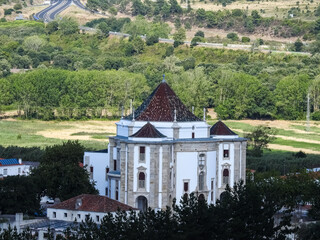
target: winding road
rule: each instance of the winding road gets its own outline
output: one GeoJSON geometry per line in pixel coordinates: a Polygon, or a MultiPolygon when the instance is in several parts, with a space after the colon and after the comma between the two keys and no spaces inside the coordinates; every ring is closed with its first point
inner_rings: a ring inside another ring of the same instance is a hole
{"type": "Polygon", "coordinates": [[[35,14],[34,17],[35,20],[42,20],[45,22],[49,22],[54,20],[58,14],[65,10],[67,8],[72,4],[84,10],[90,11],[79,1],[81,0],[57,0],[55,1],[51,1],[51,5],[50,6],[35,14]]]}

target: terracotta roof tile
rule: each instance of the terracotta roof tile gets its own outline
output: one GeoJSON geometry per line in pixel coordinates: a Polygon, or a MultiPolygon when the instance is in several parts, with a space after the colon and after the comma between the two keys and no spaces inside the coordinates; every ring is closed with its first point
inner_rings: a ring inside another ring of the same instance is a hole
{"type": "Polygon", "coordinates": [[[235,133],[230,129],[221,121],[220,120],[212,126],[210,130],[210,135],[238,135],[235,133]]]}
{"type": "MultiPolygon", "coordinates": [[[[181,101],[167,83],[164,81],[158,85],[158,86],[152,93],[135,112],[135,120],[140,121],[161,121],[174,122],[174,111],[176,108],[176,120],[181,122],[192,121],[202,121],[202,120],[189,111],[185,105],[181,101]]],[[[125,118],[131,120],[132,120],[132,114],[125,118]]]]}
{"type": "Polygon", "coordinates": [[[104,196],[97,195],[83,194],[78,196],[77,196],[52,206],[50,208],[58,209],[75,210],[81,211],[98,212],[114,212],[118,210],[118,209],[122,210],[127,211],[132,209],[135,210],[135,208],[104,196]],[[81,204],[77,207],[77,202],[81,202],[81,204]]]}
{"type": "Polygon", "coordinates": [[[159,132],[152,124],[148,122],[148,123],[144,125],[141,129],[134,134],[129,137],[146,138],[162,138],[166,137],[166,136],[159,132]]]}

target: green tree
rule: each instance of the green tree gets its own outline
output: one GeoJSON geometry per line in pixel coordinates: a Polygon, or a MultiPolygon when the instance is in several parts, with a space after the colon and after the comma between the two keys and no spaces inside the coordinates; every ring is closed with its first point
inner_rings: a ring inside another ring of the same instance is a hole
{"type": "Polygon", "coordinates": [[[264,150],[268,149],[268,144],[274,140],[275,139],[273,135],[275,134],[274,130],[269,127],[260,125],[253,129],[251,133],[249,133],[245,134],[245,138],[249,139],[248,140],[248,154],[257,157],[261,157],[263,153],[263,149],[264,150]]]}
{"type": "Polygon", "coordinates": [[[38,186],[33,177],[27,176],[8,176],[0,181],[0,211],[4,214],[14,214],[18,212],[33,214],[39,211],[40,206],[39,192],[38,186]]]}
{"type": "Polygon", "coordinates": [[[43,160],[38,168],[34,170],[33,174],[40,188],[41,194],[54,198],[58,197],[62,201],[81,194],[86,193],[92,194],[97,192],[90,180],[87,171],[78,165],[82,162],[84,151],[83,146],[76,141],[69,141],[64,143],[61,145],[55,145],[46,148],[43,160]]]}
{"type": "Polygon", "coordinates": [[[46,29],[49,34],[53,33],[54,32],[58,31],[59,27],[59,23],[56,21],[52,21],[50,22],[46,25],[46,29]]]}
{"type": "Polygon", "coordinates": [[[294,44],[295,51],[297,52],[301,52],[303,47],[303,44],[300,39],[297,39],[294,44]]]}
{"type": "Polygon", "coordinates": [[[10,74],[11,65],[10,64],[6,59],[0,59],[0,78],[3,77],[5,77],[10,74]]]}
{"type": "Polygon", "coordinates": [[[69,18],[63,17],[59,22],[59,28],[62,34],[67,35],[68,35],[80,32],[79,31],[79,27],[78,23],[75,19],[71,18],[69,18]]]}
{"type": "Polygon", "coordinates": [[[296,119],[300,117],[303,117],[303,113],[306,109],[305,98],[306,100],[307,91],[309,83],[309,76],[305,74],[300,74],[298,75],[294,75],[286,77],[280,80],[276,87],[275,93],[276,103],[276,114],[280,117],[286,119],[296,119]]]}
{"type": "Polygon", "coordinates": [[[175,41],[180,41],[180,42],[185,40],[186,38],[186,30],[184,28],[180,28],[174,33],[173,37],[175,41]]]}
{"type": "Polygon", "coordinates": [[[46,41],[44,39],[37,36],[30,36],[25,39],[23,45],[24,48],[29,50],[36,51],[36,52],[42,50],[46,44],[46,41]]]}

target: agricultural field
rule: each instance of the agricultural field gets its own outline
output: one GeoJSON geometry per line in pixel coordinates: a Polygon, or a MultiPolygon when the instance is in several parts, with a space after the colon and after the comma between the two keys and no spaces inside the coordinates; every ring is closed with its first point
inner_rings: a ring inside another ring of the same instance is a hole
{"type": "MultiPolygon", "coordinates": [[[[116,121],[99,120],[79,121],[51,121],[29,120],[20,120],[9,118],[0,121],[0,145],[6,146],[14,145],[22,147],[44,147],[50,145],[57,144],[67,140],[78,140],[88,149],[99,150],[107,147],[107,137],[116,134],[116,121]]],[[[268,126],[274,129],[276,133],[276,139],[269,145],[270,149],[294,152],[302,151],[306,153],[315,154],[320,154],[320,123],[313,121],[310,125],[310,132],[305,132],[305,122],[301,121],[288,121],[278,120],[272,121],[250,120],[227,120],[225,122],[230,128],[241,136],[246,132],[251,131],[255,126],[262,125],[268,126]]],[[[212,126],[216,121],[209,121],[212,126]]]]}
{"type": "Polygon", "coordinates": [[[93,150],[99,150],[107,147],[107,136],[115,134],[115,121],[64,121],[66,122],[52,121],[26,120],[7,119],[0,121],[0,145],[5,146],[34,147],[44,147],[56,144],[60,144],[64,141],[71,140],[77,140],[84,145],[86,149],[93,150]]]}

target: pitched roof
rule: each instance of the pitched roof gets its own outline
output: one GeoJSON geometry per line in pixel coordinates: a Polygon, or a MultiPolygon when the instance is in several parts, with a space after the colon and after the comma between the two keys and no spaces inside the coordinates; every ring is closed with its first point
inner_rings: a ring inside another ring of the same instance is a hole
{"type": "MultiPolygon", "coordinates": [[[[192,121],[202,121],[202,120],[189,111],[185,105],[181,101],[170,87],[164,80],[158,86],[136,111],[134,112],[135,120],[140,121],[159,121],[174,122],[174,110],[176,110],[176,120],[181,122],[192,121]]],[[[132,114],[125,118],[131,120],[132,120],[132,114]]]]}
{"type": "Polygon", "coordinates": [[[0,166],[16,165],[19,165],[19,160],[17,159],[0,159],[0,166]]]}
{"type": "Polygon", "coordinates": [[[210,129],[210,135],[238,135],[235,133],[230,129],[221,121],[219,120],[218,122],[213,125],[210,129]]]}
{"type": "Polygon", "coordinates": [[[159,132],[152,124],[148,122],[148,123],[144,125],[141,129],[134,134],[129,137],[146,138],[161,138],[166,137],[166,136],[159,132]]]}
{"type": "Polygon", "coordinates": [[[130,206],[109,198],[105,196],[95,195],[86,194],[82,194],[82,195],[77,196],[52,206],[50,208],[58,209],[75,210],[79,211],[100,212],[114,212],[118,210],[118,209],[126,211],[133,209],[134,211],[135,209],[130,206]],[[82,204],[77,204],[80,203],[82,204]]]}

